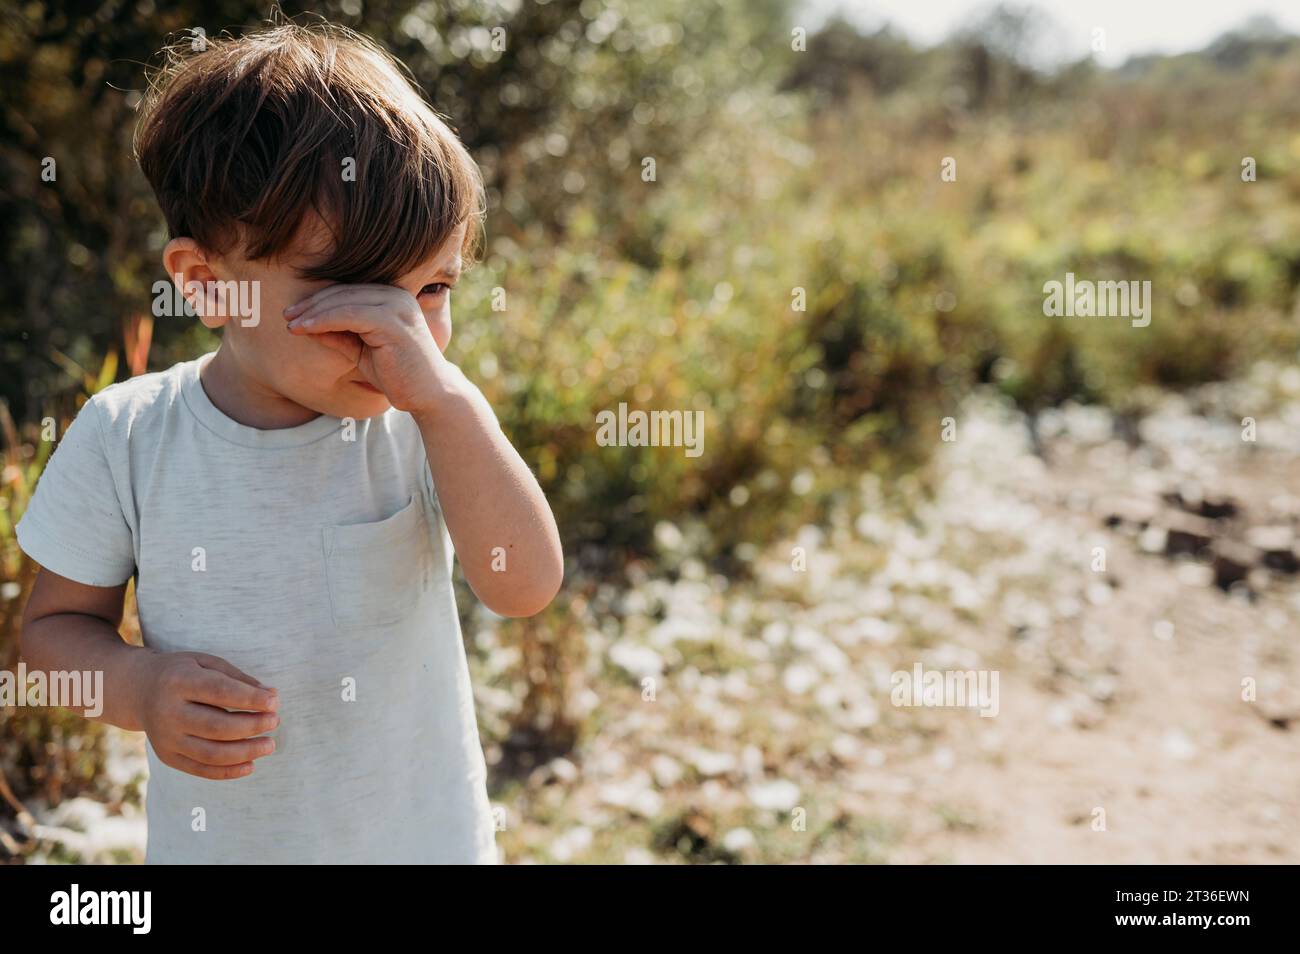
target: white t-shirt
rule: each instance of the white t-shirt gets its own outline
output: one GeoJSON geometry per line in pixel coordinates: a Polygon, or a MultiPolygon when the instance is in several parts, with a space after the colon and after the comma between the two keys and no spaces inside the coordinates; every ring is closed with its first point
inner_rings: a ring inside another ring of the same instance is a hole
{"type": "Polygon", "coordinates": [[[149,745],[147,863],[497,863],[484,760],[451,577],[453,553],[415,421],[399,410],[355,423],[324,415],[292,429],[260,430],[236,423],[210,403],[198,376],[207,356],[105,388],[84,406],[52,455],[16,534],[21,547],[36,563],[82,584],[109,587],[134,577],[143,640],[153,649],[213,653],[280,692],[277,749],[242,780],[208,781],[164,766],[149,745]]]}

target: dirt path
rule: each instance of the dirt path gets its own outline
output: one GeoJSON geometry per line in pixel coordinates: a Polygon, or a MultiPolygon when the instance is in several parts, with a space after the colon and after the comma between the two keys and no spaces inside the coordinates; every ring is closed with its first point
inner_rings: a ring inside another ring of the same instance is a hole
{"type": "Polygon", "coordinates": [[[911,831],[892,860],[975,862],[1275,863],[1300,861],[1300,664],[1300,603],[1294,583],[1284,574],[1257,574],[1253,599],[1209,585],[1210,569],[1192,560],[1168,560],[1148,538],[1103,525],[1112,500],[1149,501],[1156,523],[1178,516],[1158,500],[1162,491],[1189,486],[1236,500],[1247,517],[1276,523],[1296,515],[1287,490],[1300,487],[1300,456],[1244,443],[1233,428],[1209,428],[1178,402],[1148,429],[1157,442],[1135,450],[1109,438],[1103,421],[1085,411],[1048,441],[1050,465],[1040,467],[994,414],[971,422],[970,447],[955,446],[940,467],[945,474],[946,527],[960,526],[967,515],[961,501],[982,498],[986,513],[1031,508],[1034,535],[1028,549],[1041,555],[1040,575],[1010,576],[1003,586],[1003,607],[1042,599],[1043,614],[1009,653],[997,647],[1008,635],[993,616],[953,637],[991,659],[1008,658],[1001,672],[1001,709],[996,719],[952,712],[921,754],[886,761],[915,785],[913,794],[897,806],[911,831]],[[1257,700],[1242,701],[1243,678],[1256,680],[1257,700]],[[949,751],[952,766],[936,771],[934,751],[949,751]],[[1096,547],[1105,548],[1106,572],[1095,571],[1096,547]]]}
{"type": "Polygon", "coordinates": [[[591,614],[589,683],[594,729],[573,756],[500,793],[513,821],[500,840],[508,860],[887,862],[1267,863],[1300,861],[1300,646],[1300,598],[1294,576],[1255,571],[1252,594],[1216,588],[1212,567],[1191,557],[1165,557],[1161,527],[1187,516],[1161,499],[1174,490],[1233,498],[1242,512],[1214,531],[1239,535],[1246,524],[1296,522],[1300,509],[1288,490],[1300,486],[1300,459],[1274,425],[1272,441],[1244,445],[1227,409],[1172,399],[1142,428],[1147,442],[1136,448],[1114,438],[1108,416],[1081,408],[1043,419],[1048,463],[1031,451],[1023,420],[996,404],[974,400],[959,418],[957,440],[942,448],[932,469],[938,493],[905,517],[875,498],[881,488],[866,480],[867,513],[771,547],[754,583],[732,587],[686,562],[682,580],[651,580],[591,614]],[[891,675],[920,663],[926,669],[998,671],[1000,712],[986,719],[975,710],[891,705],[891,675]],[[1153,530],[1105,523],[1117,497],[1150,511],[1153,530]],[[795,545],[809,552],[806,572],[790,566],[795,545]],[[1256,701],[1242,700],[1246,677],[1256,680],[1256,701]],[[649,702],[637,687],[652,679],[658,695],[649,702]]]}

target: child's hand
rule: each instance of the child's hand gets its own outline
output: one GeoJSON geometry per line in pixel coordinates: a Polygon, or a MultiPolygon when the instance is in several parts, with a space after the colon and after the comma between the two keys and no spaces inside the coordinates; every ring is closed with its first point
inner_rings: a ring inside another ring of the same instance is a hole
{"type": "Polygon", "coordinates": [[[442,390],[464,381],[459,369],[446,360],[417,299],[403,289],[388,285],[368,284],[334,284],[323,289],[284,310],[290,332],[299,335],[309,334],[353,360],[367,381],[384,393],[394,408],[416,414],[436,404],[442,390]]]}
{"type": "Polygon", "coordinates": [[[146,734],[160,760],[168,766],[199,777],[216,780],[238,779],[253,772],[252,760],[273,753],[275,740],[255,737],[278,726],[276,692],[216,656],[194,652],[156,653],[148,662],[141,717],[146,734]],[[229,712],[225,709],[257,710],[252,712],[229,712]]]}

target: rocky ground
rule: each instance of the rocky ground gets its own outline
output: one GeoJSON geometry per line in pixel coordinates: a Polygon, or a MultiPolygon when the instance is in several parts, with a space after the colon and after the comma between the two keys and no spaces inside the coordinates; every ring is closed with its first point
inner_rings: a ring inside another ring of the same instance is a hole
{"type": "MultiPolygon", "coordinates": [[[[756,552],[754,580],[730,584],[678,552],[679,579],[641,579],[591,600],[584,613],[586,661],[572,701],[585,726],[576,748],[527,772],[506,771],[501,737],[518,700],[510,686],[520,655],[487,624],[470,628],[481,721],[504,827],[497,841],[511,863],[712,861],[829,862],[1300,862],[1300,656],[1296,542],[1300,510],[1300,370],[1263,367],[1245,381],[1147,401],[1151,411],[1136,427],[1093,408],[1067,408],[1041,416],[1033,438],[1024,418],[987,396],[974,398],[957,418],[956,440],[941,444],[928,478],[889,487],[865,478],[860,508],[756,552]],[[926,669],[997,672],[998,713],[987,718],[974,708],[895,706],[890,699],[893,672],[926,669]]],[[[130,860],[144,844],[140,812],[79,800],[38,815],[51,858],[130,860]]],[[[113,771],[125,779],[143,770],[140,741],[123,735],[113,771]]],[[[662,527],[658,538],[667,553],[686,547],[678,528],[662,527]]]]}

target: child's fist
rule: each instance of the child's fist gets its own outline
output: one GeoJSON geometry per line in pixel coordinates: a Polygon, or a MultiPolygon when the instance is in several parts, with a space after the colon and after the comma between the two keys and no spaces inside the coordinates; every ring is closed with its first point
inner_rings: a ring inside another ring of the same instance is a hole
{"type": "Polygon", "coordinates": [[[307,335],[350,358],[370,384],[381,391],[396,409],[417,413],[437,403],[443,391],[455,383],[458,375],[442,353],[451,336],[450,312],[445,299],[426,316],[422,302],[401,287],[373,284],[337,284],[328,286],[284,310],[290,334],[307,335]]]}
{"type": "Polygon", "coordinates": [[[276,746],[273,739],[256,737],[279,726],[277,694],[224,660],[201,652],[156,653],[147,663],[142,721],[148,738],[160,760],[168,766],[199,777],[216,780],[241,778],[253,772],[253,760],[271,754],[276,746]],[[231,712],[227,709],[255,710],[247,712],[231,712]]]}

